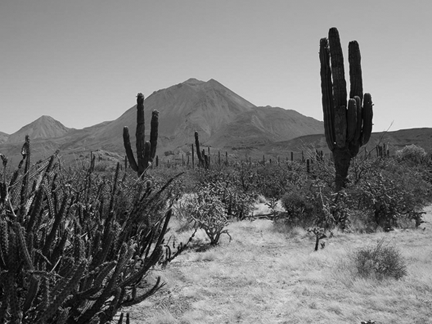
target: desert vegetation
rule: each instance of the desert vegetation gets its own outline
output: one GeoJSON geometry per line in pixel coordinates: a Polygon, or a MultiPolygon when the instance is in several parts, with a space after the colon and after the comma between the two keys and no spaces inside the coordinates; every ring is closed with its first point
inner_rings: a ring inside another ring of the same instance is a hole
{"type": "Polygon", "coordinates": [[[200,144],[198,131],[194,133],[191,158],[196,154],[198,164],[157,166],[158,112],[152,112],[150,139],[145,142],[144,96],[137,94],[136,154],[133,152],[128,129],[124,129],[123,136],[126,158],[111,166],[93,156],[71,167],[63,164],[58,152],[33,164],[31,157],[31,142],[27,135],[22,150],[22,159],[17,167],[10,165],[6,156],[0,155],[3,164],[0,186],[0,323],[304,323],[427,323],[430,319],[432,283],[429,274],[432,267],[430,241],[431,237],[432,161],[430,153],[415,145],[407,146],[394,154],[358,155],[359,149],[370,138],[372,123],[372,103],[369,94],[362,94],[360,56],[357,43],[350,43],[351,99],[346,100],[345,81],[331,69],[341,69],[341,51],[331,52],[340,47],[337,30],[331,29],[329,39],[321,40],[320,49],[325,135],[334,159],[325,158],[320,152],[308,151],[309,159],[268,162],[247,160],[215,162],[200,144]],[[339,83],[336,91],[330,82],[339,83]]]}

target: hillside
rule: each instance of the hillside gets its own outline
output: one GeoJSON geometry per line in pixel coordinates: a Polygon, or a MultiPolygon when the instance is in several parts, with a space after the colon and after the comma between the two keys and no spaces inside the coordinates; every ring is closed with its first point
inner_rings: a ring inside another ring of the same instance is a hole
{"type": "Polygon", "coordinates": [[[265,106],[267,107],[254,107],[249,111],[239,114],[232,122],[227,124],[217,132],[215,136],[210,139],[208,144],[212,146],[230,148],[242,148],[255,147],[258,145],[265,145],[269,143],[290,139],[307,134],[323,134],[323,123],[312,118],[302,115],[296,111],[292,110],[287,110],[277,107],[265,106]]]}
{"type": "Polygon", "coordinates": [[[1,132],[0,133],[0,144],[6,142],[8,138],[9,135],[5,133],[1,132]]]}
{"type": "MultiPolygon", "coordinates": [[[[375,154],[375,146],[384,144],[388,145],[391,154],[393,154],[407,145],[415,144],[423,148],[428,152],[432,152],[432,128],[417,128],[413,129],[410,129],[387,132],[381,132],[373,133],[370,140],[365,147],[362,147],[359,154],[363,154],[364,150],[370,151],[375,154]]],[[[289,156],[290,152],[293,152],[299,154],[303,151],[306,152],[312,150],[321,150],[327,154],[331,154],[326,143],[325,136],[321,134],[317,134],[315,135],[310,135],[300,136],[291,140],[275,142],[260,146],[259,150],[267,154],[275,156],[289,156]]]]}
{"type": "Polygon", "coordinates": [[[31,140],[38,139],[51,139],[61,137],[67,134],[71,130],[63,125],[63,124],[49,116],[41,116],[41,117],[29,124],[23,127],[19,130],[8,137],[7,142],[10,143],[22,143],[26,135],[30,135],[29,136],[31,140]]]}
{"type": "MultiPolygon", "coordinates": [[[[214,80],[206,82],[190,79],[184,82],[168,88],[154,92],[144,101],[146,125],[146,135],[150,133],[150,123],[151,113],[154,109],[159,111],[159,148],[163,150],[171,150],[188,145],[193,142],[193,135],[195,130],[199,132],[201,141],[205,142],[211,137],[222,127],[233,119],[239,114],[250,110],[255,106],[214,80]]],[[[123,146],[122,134],[124,126],[128,126],[131,135],[136,133],[136,106],[133,106],[116,120],[94,134],[94,141],[101,144],[103,149],[115,151],[122,150],[123,146]]],[[[133,135],[131,139],[134,143],[135,139],[133,135]]]]}

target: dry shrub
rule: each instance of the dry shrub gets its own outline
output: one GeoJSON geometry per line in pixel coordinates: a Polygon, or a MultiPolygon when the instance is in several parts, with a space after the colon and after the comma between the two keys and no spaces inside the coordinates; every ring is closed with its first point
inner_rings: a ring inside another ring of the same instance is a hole
{"type": "Polygon", "coordinates": [[[376,245],[363,247],[354,252],[352,258],[358,275],[365,278],[375,278],[379,280],[390,278],[400,279],[407,274],[406,265],[405,261],[397,248],[388,244],[385,244],[384,240],[380,240],[376,245]]]}

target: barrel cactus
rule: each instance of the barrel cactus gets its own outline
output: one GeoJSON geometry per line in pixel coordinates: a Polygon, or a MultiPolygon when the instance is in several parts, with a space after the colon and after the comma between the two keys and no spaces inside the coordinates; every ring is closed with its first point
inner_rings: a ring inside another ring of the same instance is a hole
{"type": "Polygon", "coordinates": [[[321,80],[322,102],[326,142],[333,155],[336,172],[335,182],[337,192],[345,187],[351,159],[357,155],[361,146],[365,145],[369,141],[372,130],[372,119],[373,115],[371,94],[367,93],[363,94],[362,72],[360,63],[361,59],[358,41],[349,42],[349,58],[350,92],[348,101],[344,69],[343,53],[340,42],[339,31],[333,27],[329,31],[329,37],[320,39],[320,49],[319,53],[321,69],[321,80]]]}

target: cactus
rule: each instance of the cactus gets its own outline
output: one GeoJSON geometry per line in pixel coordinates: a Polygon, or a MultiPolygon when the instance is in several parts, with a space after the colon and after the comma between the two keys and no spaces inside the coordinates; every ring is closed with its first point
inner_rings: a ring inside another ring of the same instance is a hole
{"type": "Polygon", "coordinates": [[[194,135],[195,139],[195,143],[196,151],[198,159],[198,166],[204,166],[204,162],[201,151],[200,152],[199,136],[197,131],[195,131],[194,135]]]}
{"type": "Polygon", "coordinates": [[[373,107],[371,96],[368,92],[363,95],[362,72],[360,63],[361,59],[359,46],[356,40],[349,43],[350,91],[348,102],[344,70],[343,57],[338,30],[332,27],[329,31],[329,37],[320,39],[320,52],[319,52],[321,68],[321,79],[322,102],[326,142],[333,154],[336,172],[335,182],[337,192],[345,187],[351,159],[357,155],[361,146],[365,145],[370,139],[372,128],[373,107]]]}
{"type": "Polygon", "coordinates": [[[209,157],[205,154],[205,150],[200,151],[200,147],[198,133],[196,130],[194,135],[195,137],[195,143],[198,160],[198,166],[205,167],[203,168],[208,169],[209,165],[209,157]]]}
{"type": "Polygon", "coordinates": [[[152,295],[164,285],[160,280],[144,291],[137,293],[136,288],[152,268],[160,262],[169,262],[162,253],[164,242],[172,212],[159,206],[172,206],[164,192],[175,178],[168,181],[163,187],[156,190],[144,181],[125,182],[127,178],[119,181],[120,163],[112,179],[103,179],[84,166],[82,172],[78,171],[65,180],[63,176],[58,177],[61,168],[53,166],[57,154],[33,166],[28,165],[26,172],[19,168],[13,174],[10,182],[0,178],[1,188],[8,203],[0,203],[0,323],[109,323],[120,308],[138,303],[152,295]],[[27,193],[23,194],[23,186],[27,186],[27,193]],[[20,212],[25,205],[24,213],[20,212]]]}
{"type": "Polygon", "coordinates": [[[151,124],[150,141],[145,142],[144,108],[144,97],[142,93],[138,93],[137,98],[137,118],[136,139],[137,157],[136,161],[131,148],[129,130],[127,126],[124,127],[123,132],[123,137],[124,145],[130,166],[138,174],[139,178],[152,162],[155,157],[157,144],[158,130],[158,124],[159,126],[158,118],[159,112],[155,110],[152,113],[151,124]]]}

